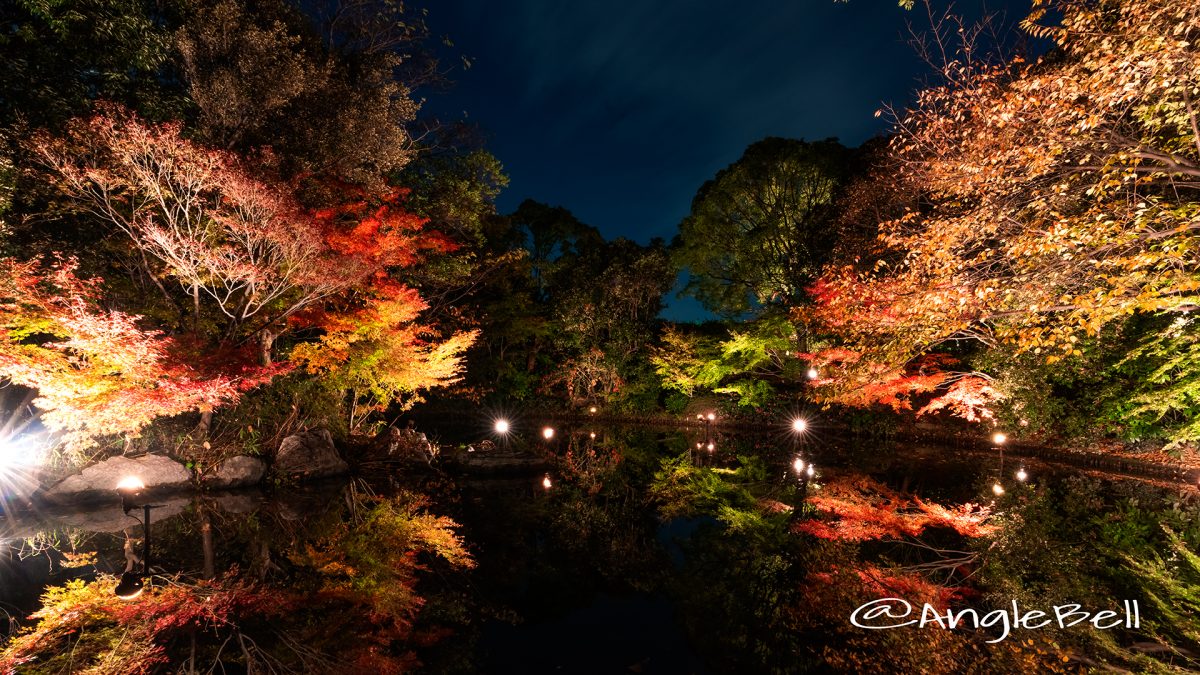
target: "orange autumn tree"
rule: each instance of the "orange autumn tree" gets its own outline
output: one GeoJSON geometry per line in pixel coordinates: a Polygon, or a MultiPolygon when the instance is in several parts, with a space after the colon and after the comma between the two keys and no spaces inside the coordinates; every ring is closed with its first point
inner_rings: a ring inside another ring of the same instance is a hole
{"type": "Polygon", "coordinates": [[[1054,41],[1054,51],[1033,64],[1017,59],[997,66],[970,60],[965,50],[944,69],[945,84],[922,91],[914,108],[895,115],[895,134],[890,146],[891,176],[913,199],[903,216],[881,223],[876,248],[867,259],[848,260],[827,269],[814,291],[818,305],[807,317],[836,335],[849,358],[823,352],[812,357],[829,367],[817,385],[826,400],[860,403],[878,393],[911,401],[950,396],[942,405],[972,418],[986,418],[1009,387],[987,374],[945,362],[928,363],[928,355],[962,340],[1013,354],[1031,353],[1051,363],[1081,355],[1081,341],[1136,315],[1182,315],[1197,307],[1200,278],[1195,236],[1200,227],[1200,107],[1200,66],[1194,37],[1200,29],[1200,5],[1170,0],[1036,0],[1024,29],[1054,41]]]}
{"type": "MultiPolygon", "coordinates": [[[[330,386],[347,388],[353,422],[408,395],[410,403],[419,390],[452,381],[459,368],[458,356],[473,339],[472,333],[441,337],[417,318],[425,306],[417,293],[394,281],[393,276],[432,251],[449,251],[450,240],[426,228],[426,221],[399,208],[403,190],[377,199],[345,185],[332,186],[357,201],[332,209],[305,209],[289,186],[251,171],[245,160],[229,152],[205,148],[185,138],[179,124],[149,125],[123,109],[102,105],[98,115],[71,123],[63,138],[37,134],[29,145],[48,172],[84,215],[93,217],[131,244],[130,264],[181,312],[177,323],[206,354],[227,353],[255,344],[263,367],[276,363],[277,338],[298,324],[307,329],[297,355],[309,371],[328,377],[330,386]]],[[[208,429],[207,413],[200,426],[208,429]]]]}
{"type": "Polygon", "coordinates": [[[346,422],[352,432],[358,431],[371,414],[395,406],[406,409],[421,401],[420,391],[458,382],[464,352],[477,338],[478,331],[456,332],[442,339],[435,327],[421,322],[420,314],[428,307],[417,291],[381,272],[387,268],[405,268],[419,261],[424,254],[451,252],[456,246],[448,237],[423,229],[428,221],[405,211],[398,205],[408,194],[400,189],[371,205],[366,198],[316,213],[332,251],[378,271],[364,283],[346,291],[308,312],[297,315],[292,323],[319,327],[323,334],[318,340],[297,345],[290,356],[309,373],[322,377],[330,386],[344,394],[346,422]]]}
{"type": "Polygon", "coordinates": [[[304,210],[286,187],[255,178],[233,153],[204,148],[183,137],[180,123],[149,126],[124,109],[109,107],[89,119],[73,121],[63,139],[44,134],[36,136],[31,147],[59,184],[81,209],[126,236],[136,251],[134,259],[167,295],[163,282],[178,284],[187,295],[193,331],[208,312],[224,324],[223,334],[241,337],[250,332],[261,342],[263,363],[270,363],[273,343],[282,322],[295,313],[364,279],[376,269],[370,262],[332,253],[317,220],[304,210]]]}
{"type": "Polygon", "coordinates": [[[9,259],[0,262],[0,376],[10,384],[30,389],[36,418],[49,430],[60,434],[68,451],[75,454],[89,447],[98,435],[135,434],[157,417],[210,409],[237,400],[242,390],[259,384],[274,373],[268,369],[227,367],[224,373],[210,373],[185,364],[178,344],[157,331],[141,329],[138,317],[98,307],[99,287],[97,281],[77,279],[73,262],[61,262],[48,267],[35,262],[20,263],[9,259]]]}

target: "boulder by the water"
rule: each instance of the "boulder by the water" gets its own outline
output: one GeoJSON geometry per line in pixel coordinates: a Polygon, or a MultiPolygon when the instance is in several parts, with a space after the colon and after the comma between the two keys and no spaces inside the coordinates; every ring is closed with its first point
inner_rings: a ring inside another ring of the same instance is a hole
{"type": "Polygon", "coordinates": [[[203,480],[204,486],[213,489],[229,489],[257,485],[262,479],[266,471],[266,466],[263,461],[253,457],[242,455],[226,459],[219,465],[216,472],[203,480]]]}
{"type": "Polygon", "coordinates": [[[145,486],[144,492],[160,494],[188,490],[192,485],[192,475],[189,469],[177,461],[161,455],[148,454],[135,458],[120,456],[104,460],[60,481],[45,492],[43,496],[47,501],[58,504],[68,504],[103,501],[118,501],[116,487],[121,480],[130,476],[140,479],[145,486]]]}
{"type": "Polygon", "coordinates": [[[325,429],[318,429],[298,433],[285,438],[280,445],[274,464],[275,471],[286,476],[304,479],[312,479],[347,474],[350,467],[338,454],[329,431],[325,429]]]}
{"type": "Polygon", "coordinates": [[[403,462],[421,465],[430,465],[438,455],[438,446],[431,442],[425,434],[412,428],[400,429],[394,426],[389,426],[374,437],[366,446],[362,455],[367,461],[386,462],[403,462]]]}
{"type": "Polygon", "coordinates": [[[544,469],[548,463],[546,457],[525,450],[505,449],[476,449],[474,445],[466,449],[460,449],[443,457],[442,462],[446,467],[472,473],[493,473],[500,474],[529,472],[544,469]]]}

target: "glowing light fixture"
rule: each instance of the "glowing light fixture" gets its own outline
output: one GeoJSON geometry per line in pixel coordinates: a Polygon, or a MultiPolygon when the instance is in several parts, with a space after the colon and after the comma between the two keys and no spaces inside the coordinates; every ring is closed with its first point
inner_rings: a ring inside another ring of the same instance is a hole
{"type": "Polygon", "coordinates": [[[992,440],[995,445],[1003,445],[1007,440],[1007,435],[1001,432],[997,432],[992,436],[992,440]]]}
{"type": "Polygon", "coordinates": [[[805,468],[805,462],[801,458],[797,457],[793,462],[793,466],[794,470],[798,473],[802,473],[805,468]]]}
{"type": "Polygon", "coordinates": [[[124,476],[118,483],[116,487],[117,491],[137,491],[145,488],[144,482],[139,478],[135,476],[124,476]]]}
{"type": "Polygon", "coordinates": [[[711,451],[715,450],[715,444],[711,442],[709,442],[706,447],[708,451],[711,451]]]}
{"type": "Polygon", "coordinates": [[[805,419],[799,418],[795,418],[792,422],[791,426],[793,431],[799,433],[806,431],[808,425],[805,419]]]}
{"type": "Polygon", "coordinates": [[[591,406],[589,409],[589,413],[594,414],[597,412],[597,408],[595,406],[591,406]]]}
{"type": "Polygon", "coordinates": [[[1022,482],[1026,481],[1028,477],[1028,474],[1022,466],[1015,474],[1017,479],[1022,482]]]}
{"type": "Polygon", "coordinates": [[[807,476],[812,477],[815,475],[815,469],[814,465],[810,463],[806,466],[805,472],[807,476]]]}
{"type": "Polygon", "coordinates": [[[11,438],[0,441],[0,482],[7,480],[11,482],[16,481],[25,482],[24,478],[28,470],[41,464],[43,460],[45,449],[37,444],[29,436],[19,438],[11,438]]]}
{"type": "Polygon", "coordinates": [[[993,484],[992,489],[993,493],[997,496],[1004,495],[1005,491],[1002,485],[998,482],[993,484]]]}
{"type": "Polygon", "coordinates": [[[819,373],[816,368],[808,368],[807,375],[808,379],[813,380],[818,379],[819,373]]]}
{"type": "Polygon", "coordinates": [[[711,422],[714,421],[716,416],[714,412],[709,412],[706,417],[707,417],[707,420],[711,422]]]}
{"type": "Polygon", "coordinates": [[[507,420],[502,418],[495,421],[494,426],[495,431],[500,434],[505,434],[509,432],[510,428],[510,424],[507,420]]]}
{"type": "MultiPolygon", "coordinates": [[[[141,521],[143,528],[143,547],[140,572],[133,572],[134,561],[130,559],[127,567],[114,591],[115,595],[122,600],[131,600],[139,596],[144,591],[146,580],[150,574],[151,534],[151,510],[155,506],[146,501],[143,494],[146,486],[142,480],[136,476],[125,476],[118,483],[116,490],[120,496],[123,511],[127,516],[134,510],[142,508],[144,515],[141,521]]],[[[131,543],[126,541],[127,553],[132,552],[131,543]]]]}
{"type": "Polygon", "coordinates": [[[545,427],[542,431],[542,435],[544,439],[549,440],[553,438],[555,434],[555,430],[550,427],[545,427]]]}
{"type": "Polygon", "coordinates": [[[542,480],[542,484],[543,488],[549,490],[552,486],[552,482],[549,474],[546,474],[542,480]]]}
{"type": "Polygon", "coordinates": [[[589,435],[591,439],[595,439],[596,437],[596,433],[591,431],[589,435]]]}

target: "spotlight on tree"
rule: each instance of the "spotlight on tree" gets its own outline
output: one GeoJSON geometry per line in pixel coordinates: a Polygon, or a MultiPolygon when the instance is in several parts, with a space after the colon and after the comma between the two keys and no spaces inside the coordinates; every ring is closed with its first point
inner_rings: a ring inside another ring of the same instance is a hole
{"type": "Polygon", "coordinates": [[[1023,482],[1027,480],[1028,474],[1022,466],[1015,474],[1017,480],[1023,482]]]}
{"type": "Polygon", "coordinates": [[[542,431],[542,435],[544,439],[549,440],[553,438],[555,434],[555,430],[550,427],[545,427],[542,431]]]}
{"type": "Polygon", "coordinates": [[[1003,486],[999,482],[993,483],[992,489],[993,493],[997,496],[1002,496],[1005,492],[1003,486]]]}
{"type": "Polygon", "coordinates": [[[805,472],[808,477],[813,477],[815,474],[815,466],[810,463],[806,466],[805,472]]]}
{"type": "Polygon", "coordinates": [[[814,380],[818,378],[819,374],[818,370],[815,368],[809,368],[807,371],[807,378],[810,380],[814,380]]]}
{"type": "Polygon", "coordinates": [[[507,434],[510,429],[510,423],[505,419],[502,418],[495,421],[494,425],[494,429],[496,433],[503,434],[507,434]]]}
{"type": "Polygon", "coordinates": [[[543,488],[549,490],[552,486],[552,482],[549,474],[546,474],[542,480],[542,484],[543,488]]]}
{"type": "Polygon", "coordinates": [[[805,469],[805,463],[802,458],[797,457],[793,462],[793,468],[797,474],[803,473],[805,469]]]}
{"type": "Polygon", "coordinates": [[[710,450],[710,452],[715,450],[715,444],[711,442],[709,442],[706,447],[709,452],[710,450]]]}
{"type": "Polygon", "coordinates": [[[715,421],[716,416],[714,412],[710,412],[708,413],[707,413],[706,417],[709,422],[715,421]]]}
{"type": "Polygon", "coordinates": [[[142,492],[145,488],[144,482],[139,478],[135,476],[126,476],[119,481],[116,489],[121,498],[123,511],[128,516],[132,510],[143,507],[141,503],[142,492]]]}
{"type": "Polygon", "coordinates": [[[997,432],[992,435],[992,440],[995,445],[1003,445],[1007,440],[1007,435],[1001,432],[997,432]]]}

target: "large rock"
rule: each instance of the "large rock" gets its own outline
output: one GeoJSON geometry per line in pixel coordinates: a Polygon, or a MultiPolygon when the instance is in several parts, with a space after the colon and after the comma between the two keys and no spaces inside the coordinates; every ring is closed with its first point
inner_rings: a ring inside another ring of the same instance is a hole
{"type": "Polygon", "coordinates": [[[229,458],[221,463],[214,474],[204,479],[204,486],[213,489],[230,489],[257,485],[262,479],[266,471],[266,466],[264,462],[256,458],[242,455],[229,458]]]}
{"type": "Polygon", "coordinates": [[[298,433],[287,437],[282,441],[273,468],[279,473],[290,477],[310,479],[346,474],[349,470],[349,466],[338,454],[328,430],[320,429],[298,433]]]}
{"type": "Polygon", "coordinates": [[[493,445],[488,449],[477,449],[472,445],[466,449],[453,452],[444,457],[444,463],[447,467],[471,473],[491,474],[522,473],[544,469],[548,464],[547,457],[527,451],[511,449],[495,449],[493,445]]]}
{"type": "Polygon", "coordinates": [[[366,448],[365,456],[371,460],[380,461],[396,461],[426,465],[430,465],[438,453],[438,447],[428,440],[427,435],[410,428],[402,430],[394,426],[390,426],[375,436],[366,448]]]}
{"type": "Polygon", "coordinates": [[[131,476],[140,479],[146,487],[144,492],[148,494],[161,494],[189,490],[192,486],[192,476],[190,470],[178,462],[165,456],[149,454],[134,458],[119,456],[108,459],[84,469],[81,473],[67,477],[46,491],[43,496],[48,501],[58,504],[69,504],[104,501],[119,502],[116,487],[122,479],[131,476]]]}

